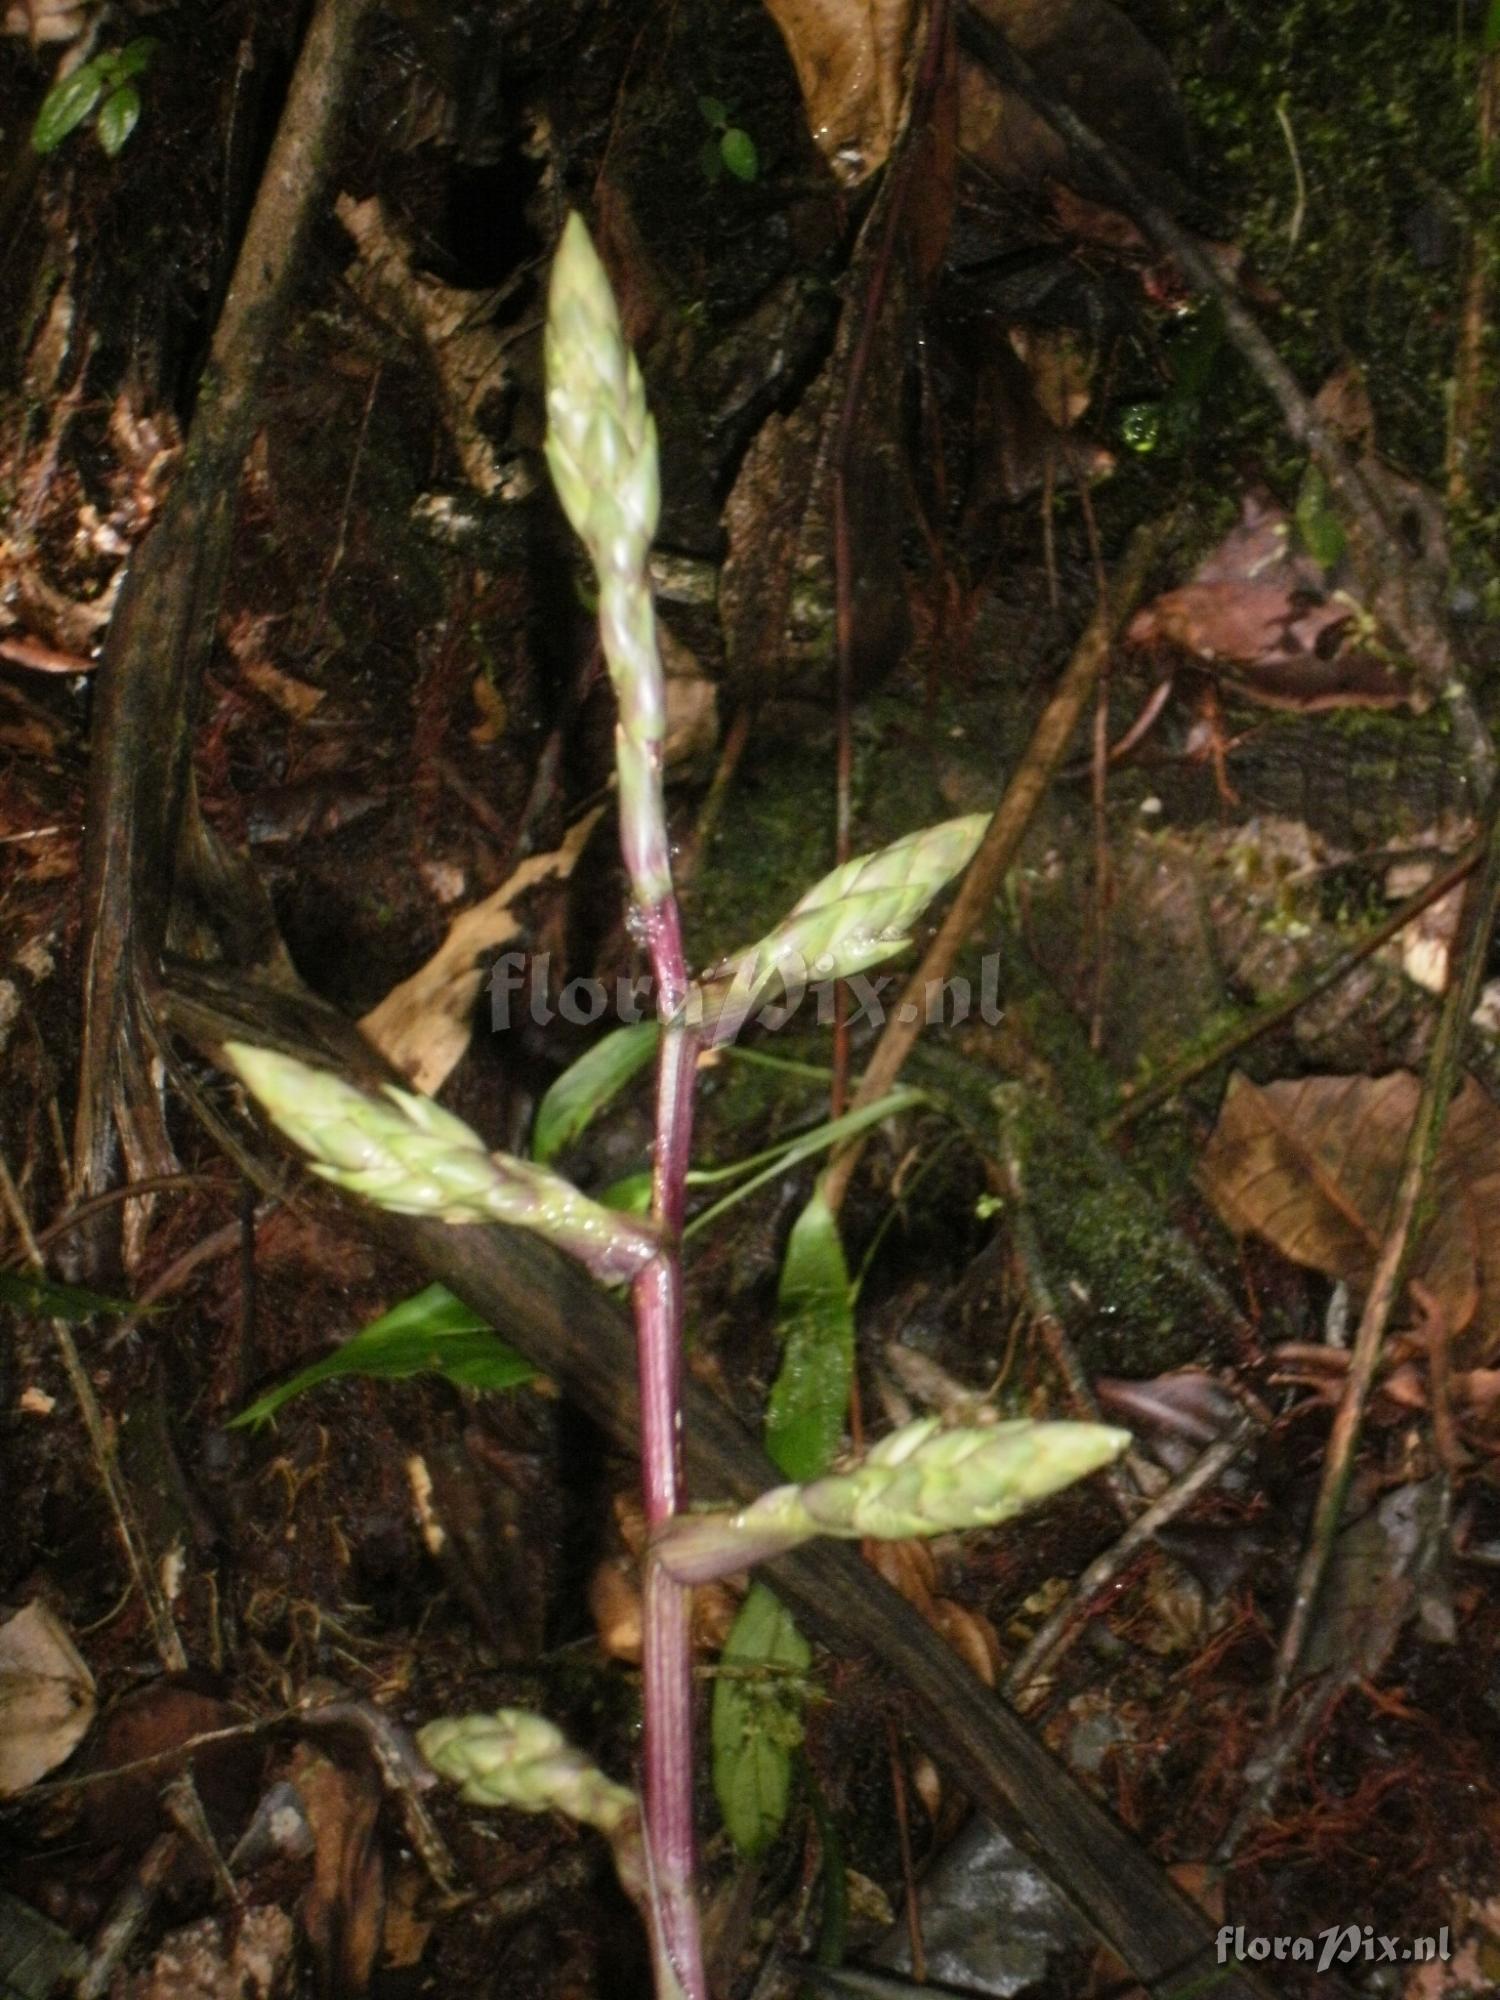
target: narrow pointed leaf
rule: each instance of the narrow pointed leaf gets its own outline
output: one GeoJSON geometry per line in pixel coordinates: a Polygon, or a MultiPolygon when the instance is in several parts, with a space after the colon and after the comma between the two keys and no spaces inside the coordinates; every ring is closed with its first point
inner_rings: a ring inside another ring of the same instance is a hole
{"type": "Polygon", "coordinates": [[[136,1310],[131,1301],[117,1298],[80,1287],[57,1283],[26,1272],[0,1271],[0,1304],[31,1314],[44,1315],[70,1322],[79,1322],[98,1315],[123,1315],[136,1310]]]}
{"type": "Polygon", "coordinates": [[[101,106],[95,128],[100,144],[108,157],[113,158],[121,151],[139,122],[142,107],[139,92],[134,83],[126,82],[109,94],[101,106]]]}
{"type": "Polygon", "coordinates": [[[485,1322],[443,1286],[435,1284],[397,1304],[334,1351],[261,1396],[234,1419],[230,1427],[258,1426],[270,1421],[286,1403],[322,1382],[351,1376],[395,1380],[426,1372],[438,1373],[457,1386],[494,1391],[517,1387],[535,1379],[536,1370],[492,1331],[485,1322]]]}
{"type": "Polygon", "coordinates": [[[768,1589],[753,1583],[724,1647],[714,1687],[711,1728],[715,1793],[728,1831],[741,1853],[752,1857],[764,1851],[784,1824],[790,1789],[793,1755],[802,1743],[802,1679],[811,1664],[811,1651],[785,1609],[768,1589]]]}
{"type": "Polygon", "coordinates": [[[791,1480],[806,1481],[826,1470],[843,1438],[853,1368],[854,1332],[850,1282],[837,1222],[819,1188],[799,1215],[789,1238],[782,1270],[778,1306],[778,1329],[782,1343],[782,1362],[769,1399],[766,1428],[766,1448],[775,1464],[791,1480]]]}
{"type": "Polygon", "coordinates": [[[96,58],[76,70],[50,90],[43,102],[32,130],[31,141],[34,152],[44,154],[56,149],[66,137],[90,116],[102,93],[105,81],[96,58]]]}
{"type": "Polygon", "coordinates": [[[533,1160],[545,1165],[576,1140],[603,1108],[653,1059],[659,1040],[659,1026],[653,1021],[620,1027],[591,1047],[550,1086],[537,1110],[532,1143],[533,1160]]]}

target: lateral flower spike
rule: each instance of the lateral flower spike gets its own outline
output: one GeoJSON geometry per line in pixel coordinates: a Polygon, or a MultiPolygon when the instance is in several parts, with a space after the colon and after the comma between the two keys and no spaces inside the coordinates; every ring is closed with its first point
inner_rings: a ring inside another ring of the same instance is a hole
{"type": "Polygon", "coordinates": [[[671,893],[670,860],[658,799],[665,720],[665,691],[647,563],[660,509],[657,438],[638,364],[625,340],[609,280],[581,217],[573,212],[565,223],[553,264],[545,340],[548,466],[563,509],[589,553],[598,580],[600,636],[620,712],[616,738],[622,846],[636,901],[649,908],[671,893]]]}
{"type": "Polygon", "coordinates": [[[977,813],[927,827],[838,867],[807,891],[784,921],[754,945],[730,955],[706,973],[696,1000],[712,1041],[731,1042],[769,989],[779,982],[793,1005],[810,981],[851,976],[885,960],[909,944],[911,927],[943,889],[968,865],[989,823],[989,814],[977,813]]]}
{"type": "Polygon", "coordinates": [[[927,1417],[900,1428],[878,1443],[856,1468],[769,1491],[741,1510],[680,1516],[663,1530],[653,1546],[658,1559],[678,1582],[696,1585],[763,1561],[819,1534],[848,1539],[908,1539],[995,1525],[1112,1462],[1131,1442],[1128,1431],[1096,1424],[1022,1419],[991,1425],[943,1429],[939,1417],[927,1417]]]}
{"type": "Polygon", "coordinates": [[[656,1235],[648,1226],[594,1203],[558,1175],[505,1155],[489,1153],[476,1133],[429,1098],[386,1086],[378,1097],[283,1053],[231,1042],[223,1053],[280,1131],[310,1157],[312,1171],[346,1191],[394,1213],[427,1216],[453,1223],[496,1221],[535,1231],[574,1256],[604,1283],[629,1282],[657,1251],[656,1235]]]}
{"type": "Polygon", "coordinates": [[[439,1775],[459,1785],[465,1801],[484,1807],[506,1807],[532,1813],[555,1811],[577,1822],[593,1826],[609,1840],[623,1888],[644,1907],[649,1899],[649,1875],[638,1799],[632,1790],[610,1779],[548,1719],[528,1710],[502,1709],[495,1712],[437,1719],[418,1730],[416,1741],[424,1758],[439,1775]]]}

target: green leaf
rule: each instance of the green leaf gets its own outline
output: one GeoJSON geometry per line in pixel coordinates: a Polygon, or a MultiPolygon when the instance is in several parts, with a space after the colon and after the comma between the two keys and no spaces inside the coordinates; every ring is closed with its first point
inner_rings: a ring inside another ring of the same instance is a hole
{"type": "Polygon", "coordinates": [[[42,103],[31,134],[32,149],[41,155],[53,150],[92,113],[106,85],[99,58],[95,58],[52,87],[42,103]]]}
{"type": "Polygon", "coordinates": [[[1491,0],[1484,26],[1482,38],[1482,50],[1487,55],[1500,48],[1500,0],[1491,0]]]}
{"type": "Polygon", "coordinates": [[[741,1854],[752,1857],[764,1851],[782,1828],[788,1805],[793,1755],[802,1742],[802,1679],[812,1662],[810,1649],[781,1603],[761,1584],[753,1583],[727,1640],[714,1684],[711,1720],[714,1787],[727,1830],[741,1854]]]}
{"type": "Polygon", "coordinates": [[[456,1385],[487,1390],[509,1389],[534,1379],[536,1370],[496,1335],[484,1321],[443,1286],[435,1284],[402,1301],[328,1355],[270,1391],[233,1419],[231,1427],[265,1424],[289,1400],[321,1382],[345,1376],[398,1379],[429,1371],[441,1374],[456,1385]]]}
{"type": "Polygon", "coordinates": [[[798,1217],[789,1239],[780,1281],[778,1320],[783,1349],[781,1366],[770,1395],[766,1429],[767,1450],[777,1467],[791,1480],[805,1483],[827,1470],[843,1436],[853,1368],[854,1334],[851,1287],[836,1219],[819,1187],[798,1217]]]}
{"type": "Polygon", "coordinates": [[[746,1160],[715,1169],[693,1169],[687,1179],[691,1187],[709,1185],[752,1168],[765,1159],[771,1163],[693,1219],[683,1232],[685,1240],[713,1224],[730,1208],[813,1155],[852,1138],[869,1127],[926,1100],[925,1092],[905,1085],[870,1104],[746,1160]]]}
{"type": "Polygon", "coordinates": [[[565,1071],[548,1089],[537,1111],[532,1142],[532,1158],[539,1164],[548,1164],[583,1132],[592,1120],[653,1057],[659,1040],[658,1024],[649,1022],[620,1028],[605,1036],[565,1071]]]}
{"type": "Polygon", "coordinates": [[[704,95],[697,99],[700,112],[706,123],[717,130],[721,130],[729,125],[729,112],[724,103],[715,97],[704,95]]]}
{"type": "Polygon", "coordinates": [[[142,108],[139,93],[133,83],[126,83],[111,93],[100,108],[96,126],[97,137],[106,155],[112,158],[118,154],[133,132],[139,120],[142,108]]]}
{"type": "Polygon", "coordinates": [[[645,1216],[650,1212],[652,1191],[650,1172],[644,1171],[621,1178],[613,1183],[597,1197],[601,1206],[626,1214],[645,1216]]]}
{"type": "Polygon", "coordinates": [[[719,150],[724,166],[736,179],[746,183],[755,181],[759,172],[758,152],[750,135],[741,128],[730,126],[722,132],[719,142],[719,150]]]}
{"type": "Polygon", "coordinates": [[[1344,529],[1329,503],[1329,490],[1321,469],[1310,460],[1302,477],[1294,509],[1294,519],[1299,538],[1307,552],[1325,569],[1331,569],[1343,554],[1347,540],[1344,529]]]}
{"type": "Polygon", "coordinates": [[[0,1271],[0,1304],[28,1313],[45,1315],[71,1322],[80,1322],[96,1315],[123,1315],[137,1310],[131,1302],[70,1285],[55,1283],[25,1272],[0,1271]]]}
{"type": "Polygon", "coordinates": [[[143,73],[149,66],[160,46],[157,38],[146,36],[136,38],[117,53],[101,58],[107,83],[117,85],[143,73]]]}

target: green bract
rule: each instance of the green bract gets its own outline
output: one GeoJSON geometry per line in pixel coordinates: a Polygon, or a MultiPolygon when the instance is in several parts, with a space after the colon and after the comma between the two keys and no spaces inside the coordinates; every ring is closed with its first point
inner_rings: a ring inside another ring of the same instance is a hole
{"type": "Polygon", "coordinates": [[[610,1780],[545,1717],[520,1709],[503,1709],[490,1713],[437,1719],[418,1731],[417,1742],[424,1757],[439,1774],[460,1785],[465,1799],[475,1804],[534,1812],[555,1811],[612,1835],[638,1811],[632,1790],[610,1780]]]}
{"type": "Polygon", "coordinates": [[[702,1018],[714,1042],[731,1041],[759,1002],[778,985],[794,1005],[810,981],[849,977],[891,957],[908,943],[910,930],[926,907],[970,861],[990,820],[988,814],[978,813],[930,826],[836,868],[805,893],[786,919],[756,944],[729,955],[705,975],[699,998],[702,1018]]]}
{"type": "Polygon", "coordinates": [[[311,1157],[314,1173],[394,1213],[430,1216],[453,1224],[495,1220],[537,1232],[579,1259],[598,1279],[614,1283],[631,1279],[657,1251],[657,1238],[648,1226],[603,1208],[548,1170],[486,1150],[478,1135],[432,1100],[386,1085],[381,1096],[369,1095],[336,1076],[277,1052],[230,1042],[224,1055],[282,1132],[311,1157]]]}
{"type": "Polygon", "coordinates": [[[545,344],[548,424],[545,446],[551,477],[564,510],[590,555],[598,579],[600,639],[619,707],[616,747],[622,848],[636,902],[649,909],[671,893],[670,861],[660,803],[660,769],[665,730],[665,692],[647,564],[659,510],[658,444],[638,365],[625,340],[609,281],[581,217],[569,215],[553,263],[545,344]]]}
{"type": "Polygon", "coordinates": [[[889,1434],[855,1469],[772,1490],[741,1510],[682,1517],[668,1525],[655,1544],[657,1556],[680,1582],[697,1584],[766,1559],[818,1534],[850,1539],[923,1537],[995,1525],[1111,1462],[1130,1442],[1129,1432],[1097,1424],[1022,1420],[944,1430],[937,1418],[929,1416],[889,1434]]]}

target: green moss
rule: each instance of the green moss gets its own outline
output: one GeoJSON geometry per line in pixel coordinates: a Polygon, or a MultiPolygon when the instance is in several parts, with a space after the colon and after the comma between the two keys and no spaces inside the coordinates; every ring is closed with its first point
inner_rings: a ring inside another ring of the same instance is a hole
{"type": "Polygon", "coordinates": [[[1055,1304],[1076,1339],[1088,1369],[1145,1376],[1177,1365],[1225,1340],[1235,1317],[1232,1303],[1199,1253],[1171,1223],[1166,1210],[1111,1152],[1062,1111],[1034,1092],[1012,1087],[995,1094],[1000,1117],[1023,1164],[1025,1197],[1055,1304]]]}
{"type": "Polygon", "coordinates": [[[1439,471],[1445,427],[1444,391],[1456,336],[1464,208],[1474,201],[1473,43],[1455,46],[1453,11],[1404,0],[1373,9],[1364,0],[1292,0],[1288,6],[1217,11],[1179,4],[1176,46],[1168,50],[1188,102],[1204,189],[1282,302],[1273,337],[1306,384],[1312,386],[1348,355],[1367,365],[1382,451],[1428,477],[1439,471]],[[1304,189],[1300,231],[1291,232],[1299,195],[1293,146],[1304,189]]]}

